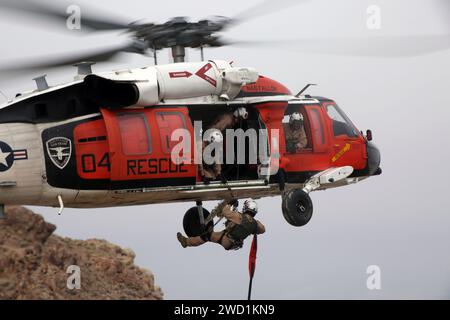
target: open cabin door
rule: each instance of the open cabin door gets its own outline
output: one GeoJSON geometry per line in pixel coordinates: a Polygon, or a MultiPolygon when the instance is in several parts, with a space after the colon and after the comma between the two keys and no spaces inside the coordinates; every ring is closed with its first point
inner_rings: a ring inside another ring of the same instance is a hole
{"type": "Polygon", "coordinates": [[[101,110],[106,125],[109,147],[109,160],[111,168],[111,189],[130,189],[190,185],[194,185],[196,177],[196,166],[192,163],[193,131],[186,107],[178,107],[176,108],[153,108],[141,109],[101,110]],[[178,141],[171,141],[172,132],[177,129],[186,129],[191,133],[187,138],[191,139],[191,149],[185,149],[186,153],[181,152],[177,157],[183,159],[178,163],[172,161],[171,152],[178,141]]]}
{"type": "Polygon", "coordinates": [[[280,139],[283,137],[283,132],[282,121],[287,104],[287,102],[272,102],[268,103],[263,103],[257,106],[261,121],[265,124],[265,129],[267,133],[268,154],[269,160],[268,166],[265,166],[261,173],[261,178],[269,181],[272,176],[277,174],[280,169],[283,169],[283,160],[281,156],[281,149],[284,144],[280,139]]]}

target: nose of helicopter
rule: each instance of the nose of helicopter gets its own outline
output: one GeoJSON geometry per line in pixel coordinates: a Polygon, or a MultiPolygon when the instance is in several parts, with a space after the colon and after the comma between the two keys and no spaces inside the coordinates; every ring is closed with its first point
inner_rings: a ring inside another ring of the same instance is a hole
{"type": "Polygon", "coordinates": [[[381,155],[379,150],[373,142],[369,141],[367,143],[368,167],[370,176],[382,174],[382,171],[380,167],[381,159],[381,155]]]}

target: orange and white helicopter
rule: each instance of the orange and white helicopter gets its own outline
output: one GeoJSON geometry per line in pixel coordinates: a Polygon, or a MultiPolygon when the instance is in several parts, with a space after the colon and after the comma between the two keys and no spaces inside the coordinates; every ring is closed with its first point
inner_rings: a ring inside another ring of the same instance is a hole
{"type": "MultiPolygon", "coordinates": [[[[184,62],[185,47],[200,48],[226,45],[216,33],[238,23],[239,19],[220,18],[192,23],[182,18],[176,18],[164,24],[126,24],[108,21],[83,14],[83,27],[93,30],[126,30],[134,36],[128,45],[94,54],[33,65],[21,65],[22,70],[60,66],[82,61],[106,61],[121,52],[145,53],[171,47],[175,63],[99,73],[92,73],[91,62],[77,63],[78,73],[72,82],[52,87],[48,86],[45,77],[36,78],[37,87],[34,91],[20,94],[2,106],[0,112],[0,215],[5,205],[30,205],[60,207],[90,208],[188,201],[197,202],[185,215],[185,230],[189,236],[197,234],[212,220],[209,212],[202,207],[202,201],[276,196],[281,195],[283,200],[282,211],[288,223],[298,227],[309,222],[313,208],[309,192],[352,184],[381,173],[379,149],[373,144],[370,130],[365,134],[360,132],[332,99],[304,95],[305,89],[295,95],[281,83],[261,75],[252,68],[241,68],[220,60],[184,62]],[[199,173],[198,164],[192,161],[195,153],[196,137],[194,122],[200,121],[205,129],[220,115],[232,113],[244,106],[248,116],[236,126],[242,129],[266,130],[267,134],[259,137],[257,143],[244,142],[245,150],[268,146],[268,162],[226,163],[221,179],[205,182],[199,173]],[[289,148],[285,134],[289,116],[295,113],[302,115],[307,144],[301,149],[289,148]],[[190,148],[179,155],[183,161],[173,162],[173,149],[179,141],[172,138],[178,128],[190,133],[190,148]]],[[[2,6],[64,21],[66,15],[28,0],[26,6],[10,1],[1,1],[2,6]]]]}

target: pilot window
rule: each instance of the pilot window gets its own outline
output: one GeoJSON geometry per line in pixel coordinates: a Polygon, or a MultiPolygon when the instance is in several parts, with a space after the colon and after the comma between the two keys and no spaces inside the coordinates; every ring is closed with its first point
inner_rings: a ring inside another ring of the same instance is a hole
{"type": "Polygon", "coordinates": [[[172,141],[171,137],[174,130],[182,128],[186,129],[186,125],[184,117],[182,113],[178,112],[157,112],[156,115],[157,124],[160,132],[161,143],[162,151],[167,154],[170,154],[174,146],[180,142],[178,141],[172,141]]]}
{"type": "Polygon", "coordinates": [[[119,114],[117,118],[120,130],[121,139],[122,143],[122,150],[125,155],[143,155],[151,153],[151,146],[150,131],[149,126],[144,114],[136,113],[131,114],[119,114]]]}
{"type": "Polygon", "coordinates": [[[345,135],[349,137],[358,137],[358,132],[354,126],[344,113],[335,105],[328,105],[326,108],[328,116],[330,117],[333,122],[333,128],[334,136],[345,135]]]}
{"type": "Polygon", "coordinates": [[[299,105],[290,105],[287,109],[284,116],[283,121],[283,126],[286,145],[286,152],[291,153],[299,153],[306,150],[310,150],[312,147],[310,135],[310,127],[306,112],[303,106],[299,105]]]}

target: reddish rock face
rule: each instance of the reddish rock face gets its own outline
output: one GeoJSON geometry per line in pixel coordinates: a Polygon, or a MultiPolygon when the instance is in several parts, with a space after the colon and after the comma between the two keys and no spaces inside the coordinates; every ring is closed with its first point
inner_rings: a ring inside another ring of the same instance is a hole
{"type": "Polygon", "coordinates": [[[23,207],[7,207],[6,212],[6,220],[0,220],[0,299],[147,299],[152,300],[164,298],[161,289],[154,284],[154,278],[151,272],[134,265],[135,254],[130,250],[123,249],[104,240],[74,240],[54,235],[55,226],[44,221],[42,217],[23,207]],[[72,265],[80,266],[81,273],[81,289],[75,289],[71,290],[67,288],[67,279],[71,275],[67,273],[67,268],[72,265]]]}

